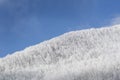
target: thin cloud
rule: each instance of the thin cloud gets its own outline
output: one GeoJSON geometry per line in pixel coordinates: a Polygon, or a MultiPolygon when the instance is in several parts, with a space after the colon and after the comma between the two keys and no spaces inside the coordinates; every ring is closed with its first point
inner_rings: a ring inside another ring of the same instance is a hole
{"type": "Polygon", "coordinates": [[[0,0],[0,3],[4,2],[6,0],[0,0]]]}
{"type": "Polygon", "coordinates": [[[7,0],[0,0],[0,5],[2,5],[7,2],[9,1],[7,0]]]}
{"type": "Polygon", "coordinates": [[[118,16],[114,18],[111,20],[111,25],[115,25],[120,24],[120,16],[118,16]]]}
{"type": "Polygon", "coordinates": [[[23,18],[19,21],[15,23],[17,24],[13,25],[15,26],[11,28],[13,29],[11,29],[13,33],[19,36],[23,37],[27,37],[29,35],[34,36],[40,33],[41,29],[41,26],[40,19],[36,18],[38,17],[32,16],[34,17],[24,18],[23,20],[23,18]],[[32,32],[32,33],[31,34],[31,32],[32,32]]]}

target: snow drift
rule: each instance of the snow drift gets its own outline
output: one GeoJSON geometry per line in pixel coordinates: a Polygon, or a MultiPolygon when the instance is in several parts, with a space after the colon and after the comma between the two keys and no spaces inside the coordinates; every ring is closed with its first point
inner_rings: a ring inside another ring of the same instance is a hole
{"type": "Polygon", "coordinates": [[[115,26],[103,28],[95,29],[90,29],[77,31],[73,31],[68,33],[66,33],[60,36],[47,41],[45,41],[41,43],[34,46],[29,47],[22,51],[16,52],[13,54],[0,59],[0,80],[120,80],[120,25],[115,25],[115,26]]]}

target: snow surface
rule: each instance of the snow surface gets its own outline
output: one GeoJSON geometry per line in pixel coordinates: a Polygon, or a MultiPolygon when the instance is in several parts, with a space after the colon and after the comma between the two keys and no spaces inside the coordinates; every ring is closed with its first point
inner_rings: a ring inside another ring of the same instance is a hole
{"type": "Polygon", "coordinates": [[[45,41],[41,43],[34,46],[29,47],[22,51],[16,52],[13,54],[0,59],[0,80],[120,80],[120,25],[117,25],[109,27],[96,29],[90,29],[77,31],[73,31],[68,33],[66,33],[60,36],[47,41],[45,41]]]}

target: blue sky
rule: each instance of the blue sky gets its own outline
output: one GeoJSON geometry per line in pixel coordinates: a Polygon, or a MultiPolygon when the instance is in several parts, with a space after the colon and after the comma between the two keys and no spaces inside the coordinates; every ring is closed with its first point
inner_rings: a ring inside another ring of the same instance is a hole
{"type": "Polygon", "coordinates": [[[75,30],[88,29],[86,28],[97,27],[106,26],[120,23],[120,0],[0,0],[0,57],[2,57],[8,54],[10,54],[16,51],[24,49],[24,48],[41,42],[45,40],[47,40],[59,35],[63,34],[63,33],[75,30]]]}

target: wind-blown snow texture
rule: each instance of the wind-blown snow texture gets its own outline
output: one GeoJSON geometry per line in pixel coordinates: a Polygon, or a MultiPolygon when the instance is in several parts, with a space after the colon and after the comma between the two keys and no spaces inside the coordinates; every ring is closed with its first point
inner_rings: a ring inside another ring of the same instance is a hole
{"type": "Polygon", "coordinates": [[[0,58],[0,80],[120,80],[120,25],[116,25],[111,27],[105,28],[93,29],[77,31],[66,33],[60,36],[47,41],[41,43],[37,45],[29,47],[24,50],[19,52],[15,52],[13,55],[9,55],[4,58],[0,58]]]}

